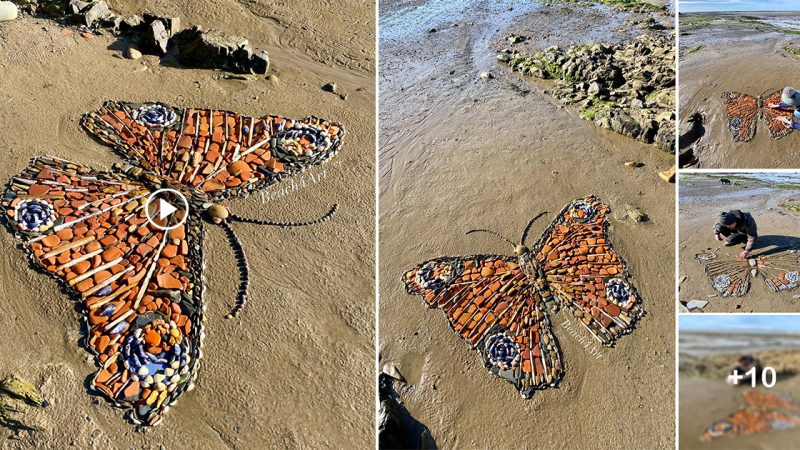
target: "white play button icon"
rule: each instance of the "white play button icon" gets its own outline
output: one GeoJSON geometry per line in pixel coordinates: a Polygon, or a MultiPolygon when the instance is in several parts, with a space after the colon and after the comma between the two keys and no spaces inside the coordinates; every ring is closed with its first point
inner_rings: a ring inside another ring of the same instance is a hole
{"type": "Polygon", "coordinates": [[[159,214],[159,219],[163,220],[178,210],[177,208],[173,206],[169,203],[162,199],[159,199],[159,208],[158,206],[159,214]]]}
{"type": "Polygon", "coordinates": [[[151,227],[161,230],[170,230],[178,227],[184,224],[188,217],[189,209],[189,204],[186,197],[176,190],[166,188],[155,191],[148,197],[145,209],[146,216],[151,227]]]}

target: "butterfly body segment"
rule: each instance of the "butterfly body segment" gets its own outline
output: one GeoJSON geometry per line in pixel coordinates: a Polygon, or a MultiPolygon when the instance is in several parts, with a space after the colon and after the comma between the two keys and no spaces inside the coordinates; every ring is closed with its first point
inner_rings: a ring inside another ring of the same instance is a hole
{"type": "Polygon", "coordinates": [[[638,293],[628,278],[626,266],[607,241],[607,207],[593,195],[568,204],[535,244],[529,248],[525,246],[525,239],[535,218],[529,224],[519,245],[512,244],[516,256],[485,255],[437,258],[426,262],[406,272],[401,278],[409,294],[420,295],[429,307],[440,309],[444,312],[452,329],[478,351],[485,366],[489,371],[513,384],[523,397],[529,398],[535,391],[557,386],[564,375],[563,355],[554,333],[548,309],[555,310],[564,306],[601,345],[612,346],[619,336],[631,332],[636,322],[644,313],[638,293]]]}
{"type": "Polygon", "coordinates": [[[109,172],[53,157],[36,157],[25,171],[12,178],[1,201],[8,230],[21,240],[35,267],[61,281],[67,291],[76,298],[85,323],[85,347],[94,355],[98,369],[89,382],[91,389],[108,399],[113,405],[128,409],[131,422],[146,426],[156,425],[179,396],[193,387],[202,354],[204,304],[203,220],[223,226],[239,260],[240,280],[239,293],[231,317],[236,315],[245,304],[249,282],[246,258],[230,223],[235,221],[284,226],[299,226],[328,220],[336,208],[318,220],[300,223],[277,223],[239,217],[219,203],[228,198],[241,197],[329,159],[336,153],[344,132],[340,125],[312,117],[299,121],[271,116],[258,119],[228,112],[170,107],[161,103],[106,102],[103,107],[84,116],[81,124],[100,140],[111,145],[127,159],[129,164],[115,164],[109,172]],[[150,198],[160,189],[173,189],[186,198],[189,207],[164,217],[152,213],[150,198]]]}

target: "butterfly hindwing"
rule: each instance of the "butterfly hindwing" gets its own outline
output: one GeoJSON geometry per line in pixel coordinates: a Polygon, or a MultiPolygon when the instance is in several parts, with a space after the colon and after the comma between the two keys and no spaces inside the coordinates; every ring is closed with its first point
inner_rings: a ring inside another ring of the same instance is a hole
{"type": "Polygon", "coordinates": [[[592,195],[575,201],[565,207],[532,248],[532,252],[544,274],[550,290],[563,306],[567,307],[598,341],[609,346],[622,334],[629,333],[643,313],[640,297],[629,276],[625,263],[609,242],[607,230],[608,226],[607,216],[609,208],[592,195]]]}
{"type": "Polygon", "coordinates": [[[270,115],[258,118],[227,111],[190,108],[175,108],[162,103],[136,103],[108,101],[99,109],[84,115],[82,123],[85,128],[105,143],[113,146],[133,163],[158,174],[203,191],[214,201],[230,197],[246,195],[254,190],[262,188],[314,165],[320,164],[336,154],[345,131],[339,124],[312,116],[299,120],[270,115]]]}
{"type": "Polygon", "coordinates": [[[733,140],[746,142],[751,141],[755,134],[759,107],[758,101],[755,97],[737,92],[723,92],[722,99],[725,106],[728,119],[728,126],[733,136],[733,140]]]}
{"type": "Polygon", "coordinates": [[[720,259],[718,254],[705,251],[695,256],[701,264],[707,277],[711,283],[712,287],[723,297],[739,297],[744,295],[748,292],[750,285],[751,269],[747,261],[742,259],[730,259],[724,258],[720,259]]]}
{"type": "Polygon", "coordinates": [[[564,376],[560,351],[539,293],[520,269],[514,258],[498,256],[440,257],[424,263],[405,273],[403,279],[408,293],[420,295],[430,307],[443,310],[452,328],[478,352],[488,370],[512,383],[527,398],[536,390],[553,386],[564,376]]]}
{"type": "MultiPolygon", "coordinates": [[[[78,301],[87,329],[84,344],[94,354],[98,368],[90,385],[116,405],[129,408],[135,422],[151,425],[158,423],[163,413],[191,384],[199,363],[203,307],[202,300],[202,249],[199,242],[202,231],[195,218],[189,216],[185,224],[169,231],[160,230],[148,220],[144,209],[151,190],[121,173],[96,171],[81,165],[50,157],[39,157],[26,170],[12,179],[2,203],[9,228],[21,239],[35,266],[63,282],[78,301]]],[[[179,220],[180,213],[155,222],[165,228],[168,220],[179,220]]]]}
{"type": "MultiPolygon", "coordinates": [[[[762,111],[763,117],[771,136],[775,139],[779,139],[791,133],[793,129],[791,125],[787,125],[780,118],[787,118],[792,121],[793,114],[791,110],[775,108],[770,108],[765,106],[762,111]]],[[[782,102],[781,95],[781,91],[777,90],[765,98],[764,105],[779,104],[782,102]]]]}

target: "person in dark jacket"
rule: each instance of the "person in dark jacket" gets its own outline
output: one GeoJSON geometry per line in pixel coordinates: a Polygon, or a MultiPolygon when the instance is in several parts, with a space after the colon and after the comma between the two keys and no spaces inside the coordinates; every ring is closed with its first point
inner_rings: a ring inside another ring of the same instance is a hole
{"type": "Polygon", "coordinates": [[[718,216],[714,233],[715,239],[719,241],[725,241],[725,246],[730,246],[745,243],[744,249],[739,256],[744,259],[749,255],[756,243],[757,237],[757,225],[751,214],[737,210],[732,210],[728,212],[723,212],[718,216]]]}

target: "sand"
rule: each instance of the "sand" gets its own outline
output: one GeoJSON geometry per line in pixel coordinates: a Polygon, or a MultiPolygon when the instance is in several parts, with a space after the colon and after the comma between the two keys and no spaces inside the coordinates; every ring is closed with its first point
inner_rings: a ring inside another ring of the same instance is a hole
{"type": "MultiPolygon", "coordinates": [[[[472,1],[381,2],[380,115],[380,354],[383,361],[395,363],[410,384],[396,386],[409,413],[429,428],[440,448],[591,448],[603,445],[618,448],[674,448],[674,185],[661,182],[656,173],[673,165],[672,155],[596,127],[557,105],[544,91],[549,85],[520,77],[496,64],[492,46],[513,26],[537,29],[538,23],[520,23],[524,14],[541,11],[536,3],[472,1]],[[404,271],[427,259],[445,255],[512,254],[510,246],[488,235],[463,235],[470,228],[487,227],[518,241],[525,225],[534,214],[546,210],[552,212],[534,226],[533,235],[541,233],[556,212],[573,199],[595,193],[619,214],[626,204],[642,208],[651,218],[648,224],[634,224],[612,220],[611,241],[627,261],[648,312],[632,335],[622,338],[615,348],[600,348],[601,358],[593,357],[561,324],[573,321],[563,312],[553,318],[566,365],[566,375],[558,389],[537,392],[531,400],[522,399],[513,387],[485,371],[478,355],[451,331],[442,312],[428,309],[420,298],[406,295],[400,278],[404,271]],[[497,77],[485,83],[478,75],[489,70],[497,77]],[[624,161],[642,160],[642,168],[624,167],[624,161]]],[[[554,15],[534,14],[525,20],[560,20],[575,6],[569,6],[554,15]]]]}
{"type": "MultiPolygon", "coordinates": [[[[702,442],[700,438],[705,429],[715,421],[724,419],[737,410],[743,403],[740,396],[752,388],[744,387],[735,387],[725,383],[723,372],[705,377],[689,376],[682,373],[679,378],[679,437],[678,444],[681,449],[777,449],[792,448],[800,438],[800,429],[784,430],[761,434],[743,435],[732,438],[721,438],[708,442],[702,442]]],[[[779,374],[784,370],[797,372],[800,368],[800,353],[796,349],[762,353],[756,355],[764,365],[774,367],[779,373],[776,385],[768,389],[761,387],[756,389],[772,394],[787,394],[795,400],[800,399],[800,378],[790,374],[779,374]]],[[[714,355],[713,360],[725,359],[732,361],[735,355],[714,355]]],[[[683,354],[681,354],[681,364],[683,364],[683,354]]]]}
{"type": "MultiPolygon", "coordinates": [[[[797,43],[797,36],[778,32],[773,28],[740,21],[740,15],[706,13],[702,14],[681,14],[680,59],[680,93],[679,106],[682,132],[687,130],[686,119],[697,111],[704,116],[705,135],[696,143],[695,154],[699,159],[698,168],[800,168],[800,133],[793,133],[779,140],[771,138],[763,121],[759,121],[755,138],[749,142],[733,142],[721,97],[724,91],[736,91],[756,96],[797,83],[797,72],[800,67],[800,62],[784,55],[782,48],[786,42],[797,43]],[[713,20],[709,24],[693,30],[686,27],[685,23],[698,20],[713,20]],[[698,51],[688,53],[694,46],[703,46],[698,51]]],[[[778,19],[798,22],[800,15],[785,13],[747,13],[747,17],[770,21],[778,19]]]]}
{"type": "Polygon", "coordinates": [[[158,100],[174,105],[229,109],[252,115],[269,113],[298,118],[313,114],[343,122],[349,133],[337,158],[306,173],[307,187],[296,192],[283,192],[281,184],[268,188],[266,201],[259,196],[229,202],[230,209],[243,215],[276,220],[301,220],[321,216],[333,202],[340,204],[339,214],[325,225],[289,230],[234,224],[251,264],[250,301],[237,320],[223,319],[234,302],[238,273],[223,231],[215,226],[206,228],[206,341],[196,390],[182,396],[159,426],[142,434],[122,418],[123,413],[88,393],[84,384],[95,368],[79,345],[79,316],[56,282],[33,270],[9,233],[0,232],[0,287],[0,365],[3,373],[16,372],[39,385],[52,406],[26,413],[24,419],[45,430],[10,441],[11,430],[0,430],[3,446],[13,447],[190,448],[304,448],[373,446],[374,368],[374,3],[352,0],[336,3],[303,1],[284,6],[264,1],[247,2],[202,0],[193,2],[111,2],[111,7],[128,14],[146,9],[180,16],[184,27],[198,24],[249,37],[254,47],[268,50],[272,61],[271,78],[261,76],[252,81],[223,80],[214,72],[164,67],[152,56],[136,61],[120,58],[122,46],[109,37],[62,36],[56,23],[27,17],[0,24],[0,133],[3,145],[1,181],[23,170],[31,156],[46,153],[104,169],[122,159],[89,137],[78,125],[79,115],[100,105],[105,99],[158,100]],[[350,97],[345,101],[319,88],[332,80],[350,97]]]}
{"type": "Polygon", "coordinates": [[[722,211],[737,209],[751,213],[757,222],[759,237],[753,255],[779,247],[800,245],[800,232],[797,227],[797,215],[778,206],[783,199],[799,199],[798,191],[771,188],[769,183],[735,180],[739,185],[722,185],[717,179],[730,176],[726,174],[715,174],[711,176],[682,174],[679,185],[679,278],[687,277],[679,286],[679,299],[684,302],[693,299],[709,301],[704,312],[800,312],[800,299],[794,298],[798,293],[795,289],[774,293],[768,289],[761,278],[752,279],[750,290],[745,296],[736,298],[708,297],[716,294],[695,255],[706,249],[719,250],[723,253],[735,256],[742,252],[742,246],[726,247],[714,239],[713,234],[717,215],[722,211]]]}

